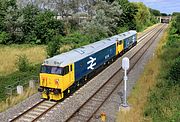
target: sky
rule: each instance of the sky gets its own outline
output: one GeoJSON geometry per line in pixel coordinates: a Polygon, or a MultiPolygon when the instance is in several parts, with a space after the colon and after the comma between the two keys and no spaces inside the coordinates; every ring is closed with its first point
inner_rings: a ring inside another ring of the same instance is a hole
{"type": "Polygon", "coordinates": [[[157,9],[158,10],[162,13],[172,14],[174,12],[180,12],[180,0],[128,0],[131,2],[142,2],[147,6],[153,9],[157,9]]]}

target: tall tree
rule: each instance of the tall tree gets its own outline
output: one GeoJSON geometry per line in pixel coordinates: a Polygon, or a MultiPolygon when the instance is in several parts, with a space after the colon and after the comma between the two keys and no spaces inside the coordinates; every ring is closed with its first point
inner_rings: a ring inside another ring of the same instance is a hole
{"type": "Polygon", "coordinates": [[[148,25],[150,21],[151,15],[151,13],[150,13],[148,8],[141,2],[135,2],[137,3],[133,3],[137,8],[138,11],[135,16],[136,23],[136,27],[138,31],[142,31],[140,30],[144,29],[144,27],[148,25]]]}
{"type": "Polygon", "coordinates": [[[161,13],[161,16],[167,16],[167,13],[161,13]]]}
{"type": "Polygon", "coordinates": [[[102,21],[106,21],[107,22],[102,22],[102,25],[105,25],[106,24],[110,30],[109,36],[110,35],[118,34],[117,33],[117,27],[119,20],[120,22],[120,17],[122,13],[122,11],[121,6],[117,3],[119,2],[108,3],[104,1],[101,0],[97,2],[95,6],[95,11],[102,10],[104,11],[106,18],[106,20],[102,20],[102,21]]]}
{"type": "Polygon", "coordinates": [[[132,4],[134,3],[131,3],[127,0],[117,0],[119,4],[120,4],[122,9],[122,13],[120,17],[120,20],[118,24],[119,27],[125,27],[123,26],[129,27],[126,29],[136,29],[136,23],[135,25],[134,15],[135,15],[137,11],[137,7],[132,4]]]}
{"type": "Polygon", "coordinates": [[[155,16],[161,16],[161,15],[160,11],[155,9],[149,8],[150,12],[155,16]]]}
{"type": "Polygon", "coordinates": [[[18,21],[20,14],[20,13],[18,9],[16,4],[16,0],[0,0],[0,22],[1,20],[0,25],[0,31],[4,33],[4,34],[10,36],[8,37],[9,39],[9,43],[12,42],[14,42],[16,39],[16,35],[17,37],[16,33],[19,27],[19,19],[18,21]]]}
{"type": "Polygon", "coordinates": [[[180,34],[180,14],[177,14],[176,21],[176,25],[177,33],[180,34]]]}

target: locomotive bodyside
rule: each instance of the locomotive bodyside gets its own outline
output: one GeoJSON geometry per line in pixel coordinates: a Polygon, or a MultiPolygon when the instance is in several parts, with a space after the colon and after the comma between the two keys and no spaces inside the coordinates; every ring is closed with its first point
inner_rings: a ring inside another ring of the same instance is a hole
{"type": "Polygon", "coordinates": [[[83,77],[87,75],[93,71],[94,70],[95,70],[106,62],[110,59],[116,56],[115,51],[116,53],[116,45],[114,44],[112,45],[110,45],[110,46],[103,49],[95,53],[91,54],[91,55],[76,62],[75,63],[75,81],[77,81],[81,79],[83,77]]]}

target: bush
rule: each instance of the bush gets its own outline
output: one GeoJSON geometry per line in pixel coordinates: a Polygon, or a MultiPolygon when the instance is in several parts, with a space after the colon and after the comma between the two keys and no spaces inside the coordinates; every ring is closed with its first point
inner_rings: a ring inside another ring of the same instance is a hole
{"type": "Polygon", "coordinates": [[[123,33],[127,31],[128,31],[128,27],[118,27],[118,34],[123,33]]]}
{"type": "Polygon", "coordinates": [[[0,32],[0,44],[7,44],[9,39],[10,39],[10,35],[8,33],[4,32],[0,32]]]}
{"type": "Polygon", "coordinates": [[[177,33],[180,34],[180,14],[178,14],[176,18],[176,25],[177,33]]]}
{"type": "Polygon", "coordinates": [[[171,68],[169,72],[169,78],[175,82],[172,82],[176,84],[179,83],[180,85],[180,57],[179,57],[175,59],[174,63],[171,68]]]}
{"type": "Polygon", "coordinates": [[[16,63],[18,70],[22,72],[28,71],[30,68],[30,64],[26,55],[19,55],[17,60],[16,63]]]}
{"type": "Polygon", "coordinates": [[[48,43],[46,50],[47,52],[47,57],[54,57],[52,56],[56,55],[60,53],[59,48],[60,50],[60,37],[58,36],[54,36],[52,40],[48,43]]]}
{"type": "Polygon", "coordinates": [[[90,37],[86,35],[84,35],[78,32],[72,34],[70,34],[67,36],[62,38],[61,41],[62,44],[73,44],[74,45],[73,48],[76,48],[90,43],[91,41],[90,37]]]}
{"type": "Polygon", "coordinates": [[[30,33],[32,34],[28,34],[24,36],[25,43],[26,43],[29,44],[27,43],[35,44],[35,43],[37,40],[37,35],[36,37],[35,33],[30,33]]]}

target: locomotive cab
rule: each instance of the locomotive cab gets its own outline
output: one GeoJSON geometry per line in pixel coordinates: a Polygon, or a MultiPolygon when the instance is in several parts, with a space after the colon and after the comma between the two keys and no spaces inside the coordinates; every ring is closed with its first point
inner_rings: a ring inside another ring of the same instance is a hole
{"type": "Polygon", "coordinates": [[[123,49],[123,40],[116,40],[116,55],[122,55],[123,51],[122,53],[123,49]]]}
{"type": "Polygon", "coordinates": [[[59,100],[63,98],[64,96],[63,91],[64,91],[70,86],[73,84],[73,67],[74,66],[70,65],[64,67],[54,66],[43,65],[41,66],[40,77],[40,87],[38,89],[39,92],[42,92],[42,98],[55,100],[59,100]]]}

